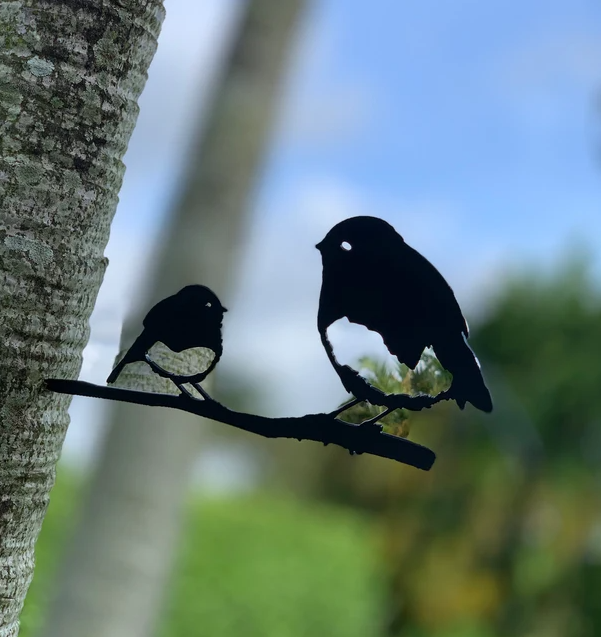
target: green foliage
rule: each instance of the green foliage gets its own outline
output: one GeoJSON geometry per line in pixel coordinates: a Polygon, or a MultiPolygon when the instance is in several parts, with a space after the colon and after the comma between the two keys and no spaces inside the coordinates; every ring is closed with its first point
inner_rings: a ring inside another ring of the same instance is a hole
{"type": "Polygon", "coordinates": [[[579,260],[568,264],[556,276],[513,281],[499,299],[494,310],[475,335],[474,344],[478,352],[497,367],[508,388],[521,403],[543,437],[545,444],[558,449],[573,443],[575,437],[594,436],[598,428],[596,423],[601,415],[601,366],[599,362],[601,349],[601,301],[598,287],[585,263],[579,260]]]}
{"type": "MultiPolygon", "coordinates": [[[[406,365],[398,363],[395,369],[390,370],[385,363],[376,361],[366,357],[359,359],[359,366],[365,376],[371,384],[386,393],[393,394],[405,393],[410,395],[423,394],[436,395],[449,388],[452,376],[443,368],[431,350],[427,350],[415,370],[409,369],[406,365]]],[[[410,412],[404,409],[398,409],[382,418],[381,422],[385,432],[406,438],[409,434],[410,412]]],[[[359,423],[374,417],[385,409],[363,402],[347,410],[344,414],[344,420],[354,423],[359,423]]]]}
{"type": "Polygon", "coordinates": [[[362,637],[377,632],[381,597],[383,588],[375,567],[375,546],[370,546],[368,529],[357,515],[322,507],[308,508],[300,503],[261,497],[245,499],[214,501],[194,506],[181,556],[177,579],[164,636],[200,634],[197,627],[204,626],[202,634],[258,637],[285,636],[362,637]]]}
{"type": "MultiPolygon", "coordinates": [[[[213,637],[321,637],[362,637],[379,633],[384,588],[381,570],[378,566],[373,530],[361,515],[338,507],[289,501],[265,496],[208,500],[193,498],[189,503],[188,520],[180,547],[178,566],[170,590],[171,594],[161,633],[166,637],[209,635],[213,637]]],[[[49,511],[37,548],[37,566],[23,616],[21,637],[30,637],[39,623],[54,577],[61,547],[68,538],[68,528],[78,493],[77,481],[62,475],[53,492],[49,511]]]]}

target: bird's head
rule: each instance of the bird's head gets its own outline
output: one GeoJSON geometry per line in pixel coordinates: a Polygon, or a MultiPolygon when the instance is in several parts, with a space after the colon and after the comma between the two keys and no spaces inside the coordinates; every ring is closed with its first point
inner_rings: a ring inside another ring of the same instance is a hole
{"type": "Polygon", "coordinates": [[[376,252],[386,246],[395,247],[404,242],[402,238],[390,224],[379,218],[368,216],[358,216],[341,221],[329,231],[324,239],[315,246],[321,253],[323,258],[338,258],[353,254],[362,254],[367,255],[371,252],[376,252]]]}
{"type": "Polygon", "coordinates": [[[187,298],[195,304],[199,306],[204,306],[206,310],[216,314],[218,313],[222,315],[228,311],[221,303],[219,299],[215,293],[207,287],[202,285],[190,285],[183,288],[178,294],[187,298]]]}

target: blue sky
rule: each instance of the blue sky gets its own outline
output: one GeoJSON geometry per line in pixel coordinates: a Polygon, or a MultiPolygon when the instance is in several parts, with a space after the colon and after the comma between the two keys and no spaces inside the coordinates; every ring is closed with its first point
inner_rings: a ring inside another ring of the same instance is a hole
{"type": "Polygon", "coordinates": [[[317,87],[320,93],[355,90],[356,100],[363,100],[363,119],[343,143],[329,145],[288,143],[284,134],[275,152],[266,187],[270,188],[280,178],[295,181],[308,171],[326,173],[370,196],[412,201],[433,200],[444,202],[462,216],[462,250],[484,242],[513,251],[535,252],[539,257],[573,231],[589,234],[592,227],[600,229],[599,200],[601,150],[597,133],[601,87],[601,8],[594,2],[550,1],[379,2],[331,0],[316,3],[304,33],[320,45],[326,60],[306,62],[291,89],[297,102],[317,87]]]}
{"type": "MultiPolygon", "coordinates": [[[[237,290],[218,291],[230,309],[225,326],[225,354],[220,366],[265,380],[275,398],[267,411],[292,414],[334,407],[344,395],[320,345],[314,324],[322,270],[314,245],[335,222],[358,213],[385,217],[447,276],[470,320],[490,299],[508,271],[555,263],[579,237],[589,243],[599,266],[601,250],[601,6],[592,0],[494,0],[418,1],[314,0],[300,30],[270,148],[251,211],[254,221],[237,290]]],[[[121,321],[144,275],[145,262],[167,213],[183,165],[189,131],[206,96],[240,4],[240,0],[166,0],[167,16],[141,104],[141,113],[125,160],[127,171],[107,253],[111,263],[91,322],[92,332],[81,377],[102,383],[116,355],[121,321]]],[[[89,443],[101,410],[95,401],[76,400],[66,452],[89,443]]],[[[336,335],[350,359],[368,351],[381,352],[381,345],[342,326],[336,335]]]]}

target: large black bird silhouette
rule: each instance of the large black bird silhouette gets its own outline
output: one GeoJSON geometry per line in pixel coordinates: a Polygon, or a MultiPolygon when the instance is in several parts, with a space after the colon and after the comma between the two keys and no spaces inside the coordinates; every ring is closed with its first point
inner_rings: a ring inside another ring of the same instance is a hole
{"type": "Polygon", "coordinates": [[[362,325],[380,334],[390,353],[412,370],[416,367],[425,348],[432,347],[440,363],[453,376],[452,385],[445,393],[463,409],[467,401],[486,413],[492,411],[492,400],[483,378],[478,360],[466,341],[469,334],[468,327],[452,290],[444,278],[428,260],[407,244],[390,224],[376,217],[360,216],[345,220],[333,227],[316,247],[322,254],[323,278],[318,311],[318,327],[323,345],[346,390],[356,398],[334,414],[362,400],[388,408],[371,422],[375,422],[395,408],[389,396],[380,391],[348,366],[337,361],[327,334],[328,327],[345,316],[350,322],[362,325]]]}
{"type": "Polygon", "coordinates": [[[175,294],[162,300],[150,309],[143,322],[144,329],[108,377],[106,383],[114,383],[126,365],[134,362],[141,361],[148,363],[153,371],[163,377],[170,379],[182,392],[191,395],[182,385],[191,383],[206,399],[210,397],[199,384],[215,367],[221,357],[223,348],[221,330],[224,313],[228,310],[221,304],[218,298],[208,287],[200,285],[188,285],[175,294]],[[167,370],[151,358],[149,352],[157,343],[161,343],[174,352],[179,353],[192,348],[204,348],[212,351],[213,355],[207,366],[201,370],[194,370],[187,374],[167,370]]]}

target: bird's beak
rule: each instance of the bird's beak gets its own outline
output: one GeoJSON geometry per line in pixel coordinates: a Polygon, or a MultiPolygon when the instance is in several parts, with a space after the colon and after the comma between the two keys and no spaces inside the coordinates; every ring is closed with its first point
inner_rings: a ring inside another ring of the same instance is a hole
{"type": "Polygon", "coordinates": [[[222,306],[222,310],[224,313],[229,311],[228,310],[228,309],[222,306]]]}
{"type": "Polygon", "coordinates": [[[323,246],[323,241],[322,241],[318,243],[317,243],[315,247],[316,247],[320,252],[323,246]]]}

